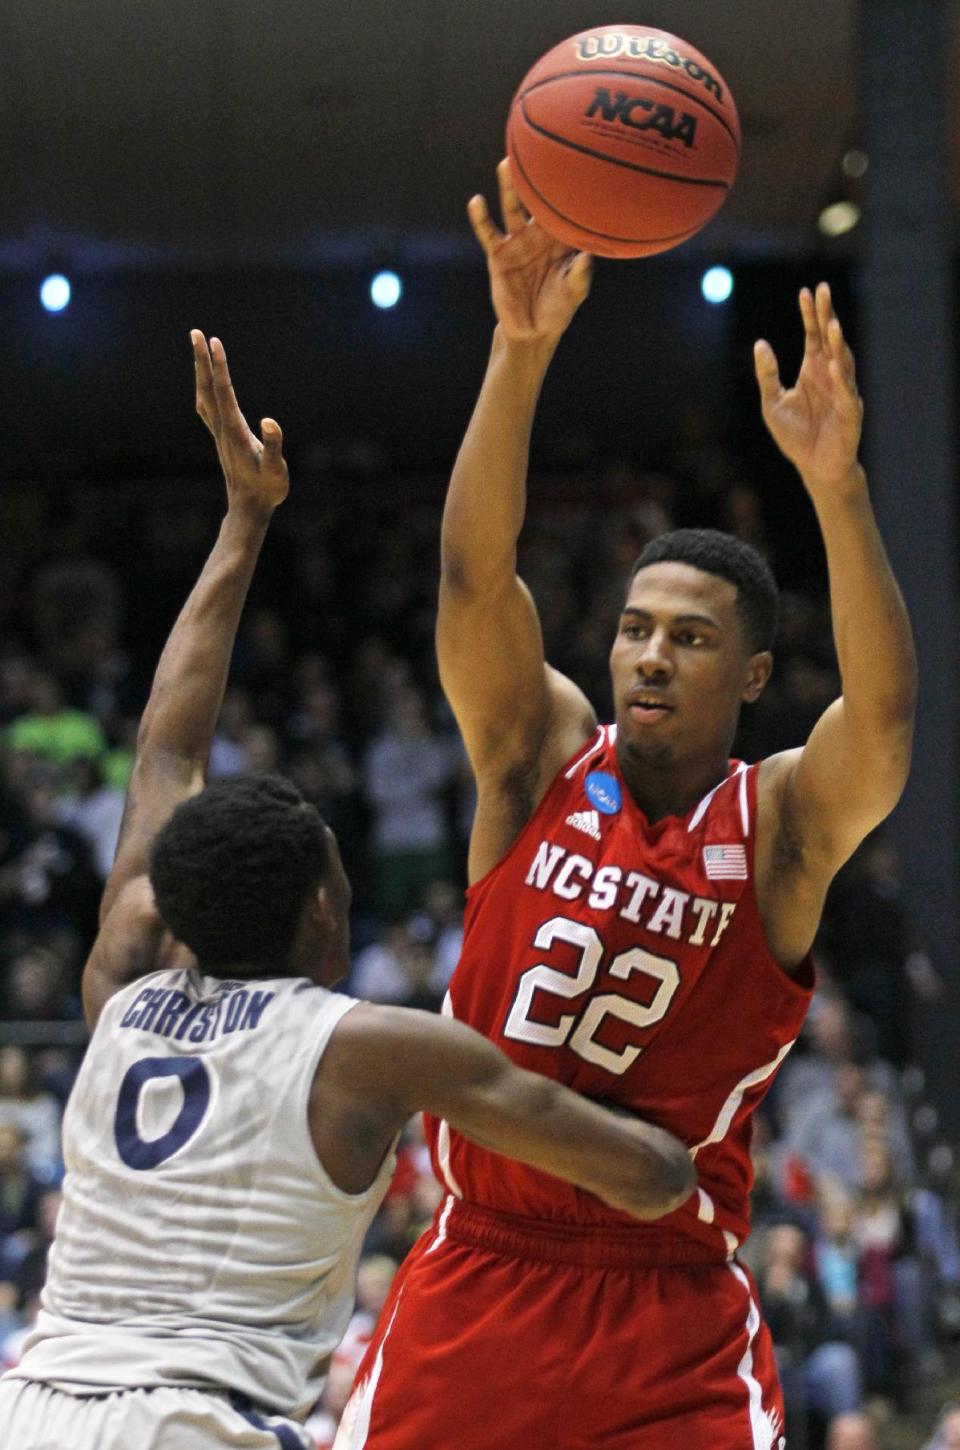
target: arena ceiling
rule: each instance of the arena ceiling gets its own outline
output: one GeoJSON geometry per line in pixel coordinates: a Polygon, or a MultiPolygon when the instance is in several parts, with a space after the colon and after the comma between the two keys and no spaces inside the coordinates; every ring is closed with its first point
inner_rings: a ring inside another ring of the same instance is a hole
{"type": "Polygon", "coordinates": [[[0,144],[3,205],[0,211],[0,266],[38,270],[56,261],[81,269],[160,264],[190,267],[309,263],[394,256],[422,259],[458,257],[471,245],[462,212],[468,194],[490,183],[511,93],[528,66],[557,40],[599,21],[639,20],[686,36],[715,62],[735,92],[744,125],[744,160],[735,193],[707,235],[710,248],[734,247],[760,254],[794,252],[809,246],[821,205],[841,192],[841,157],[859,141],[856,0],[635,0],[599,5],[596,0],[203,0],[4,0],[0,10],[0,144]]]}

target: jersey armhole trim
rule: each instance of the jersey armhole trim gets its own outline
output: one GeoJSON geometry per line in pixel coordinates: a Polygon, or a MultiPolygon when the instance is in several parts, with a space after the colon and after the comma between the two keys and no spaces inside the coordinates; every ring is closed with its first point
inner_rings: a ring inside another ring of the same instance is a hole
{"type": "Polygon", "coordinates": [[[358,1004],[358,999],[331,993],[326,1008],[336,1010],[335,1020],[324,1023],[301,1071],[300,1089],[296,1092],[293,1104],[297,1119],[297,1129],[302,1138],[305,1156],[320,1184],[337,1202],[354,1207],[362,1205],[376,1192],[395,1151],[395,1141],[389,1146],[368,1187],[358,1193],[350,1193],[342,1189],[334,1182],[319,1155],[313,1141],[309,1120],[309,1105],[314,1079],[322,1056],[334,1031],[344,1016],[358,1004]]]}
{"type": "Polygon", "coordinates": [[[578,768],[590,757],[602,749],[607,742],[607,727],[599,724],[595,736],[585,742],[559,768],[539,803],[500,859],[478,880],[469,884],[464,894],[468,904],[472,903],[520,848],[532,826],[547,806],[554,794],[566,788],[578,768]]]}

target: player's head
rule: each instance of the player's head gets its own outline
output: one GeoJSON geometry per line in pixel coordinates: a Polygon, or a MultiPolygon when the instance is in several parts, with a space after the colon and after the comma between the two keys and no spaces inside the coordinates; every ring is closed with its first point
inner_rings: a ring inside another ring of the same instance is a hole
{"type": "Polygon", "coordinates": [[[151,852],[149,872],[159,914],[174,936],[194,953],[203,971],[233,977],[302,974],[329,985],[349,971],[349,887],[333,833],[293,784],[277,775],[253,774],[220,780],[180,805],[157,836],[151,852]]]}
{"type": "Polygon", "coordinates": [[[611,655],[611,665],[619,744],[629,757],[677,761],[730,752],[741,703],[758,699],[772,668],[771,648],[777,620],[778,592],[768,565],[752,547],[729,535],[712,530],[686,529],[663,534],[646,546],[634,566],[611,655]]]}

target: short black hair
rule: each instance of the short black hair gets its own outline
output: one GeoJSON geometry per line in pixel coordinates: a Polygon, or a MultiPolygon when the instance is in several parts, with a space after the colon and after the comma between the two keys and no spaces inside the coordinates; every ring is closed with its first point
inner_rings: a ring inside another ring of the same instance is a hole
{"type": "Polygon", "coordinates": [[[194,953],[201,967],[243,976],[243,968],[266,967],[279,976],[284,974],[307,894],[321,883],[328,870],[330,853],[323,819],[292,783],[274,774],[254,773],[216,781],[177,807],[156,838],[150,854],[149,875],[160,916],[173,935],[194,953]]]}
{"type": "Polygon", "coordinates": [[[660,562],[680,562],[723,578],[734,584],[737,591],[737,606],[743,622],[750,653],[771,649],[776,632],[779,606],[779,592],[770,568],[760,554],[750,545],[734,536],[712,529],[680,529],[662,534],[649,542],[638,557],[630,577],[630,584],[641,569],[660,562]]]}

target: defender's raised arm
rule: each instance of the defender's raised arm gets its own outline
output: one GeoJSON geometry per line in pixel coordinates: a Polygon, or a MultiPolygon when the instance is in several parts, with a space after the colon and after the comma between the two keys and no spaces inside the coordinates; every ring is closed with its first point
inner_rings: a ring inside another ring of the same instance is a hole
{"type": "Polygon", "coordinates": [[[115,863],[107,880],[100,910],[101,931],[84,973],[84,1006],[91,1027],[110,993],[134,976],[153,969],[162,934],[146,877],[150,845],[177,805],[203,788],[208,755],[225,688],[230,658],[241,614],[272,511],[287,495],[289,484],[279,425],[271,419],[262,420],[262,442],[251,432],[237,404],[222,343],[195,331],[192,336],[196,377],[196,408],[215,440],[227,487],[227,511],[214,547],[171,632],[160,659],[138,733],[136,754],[115,863]]]}

